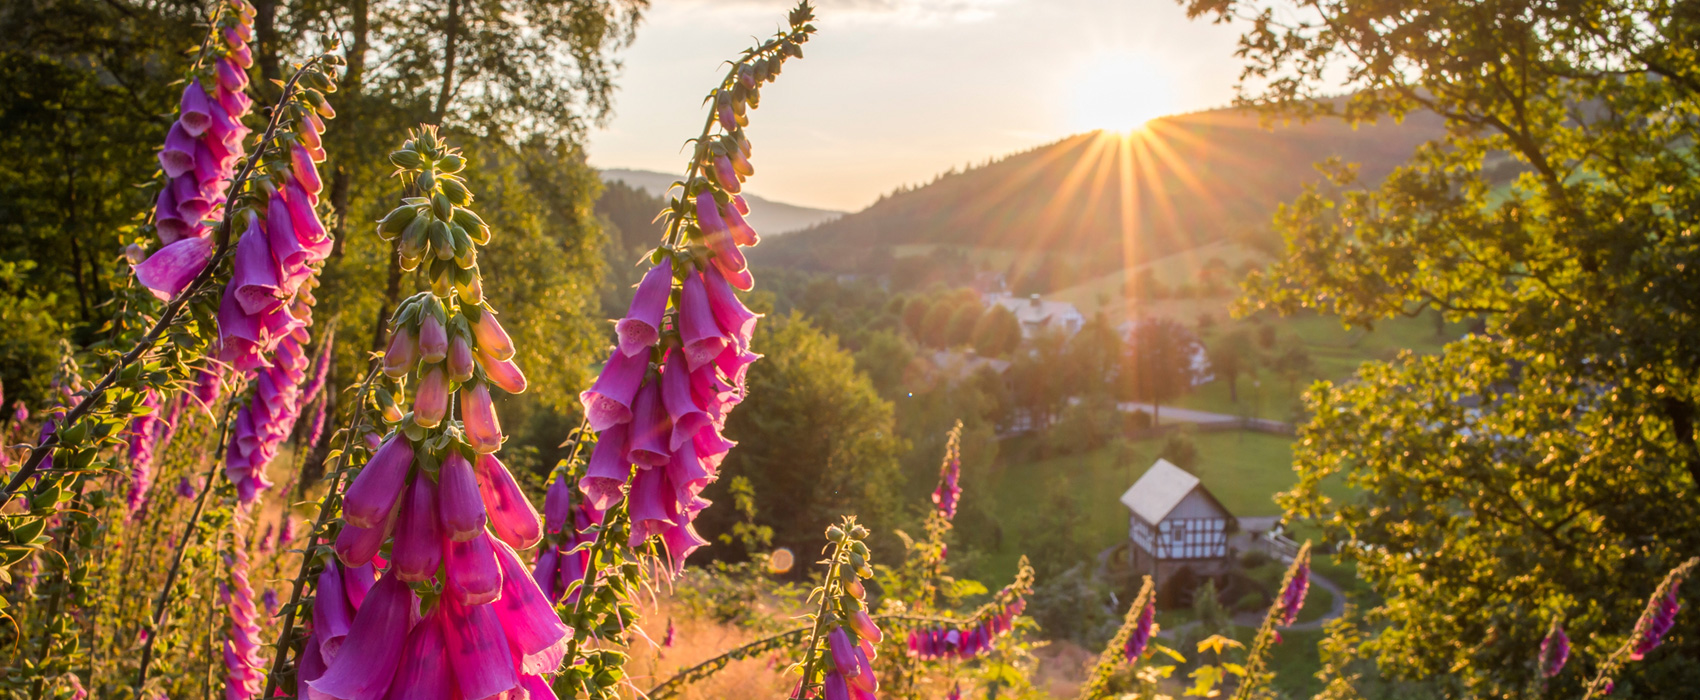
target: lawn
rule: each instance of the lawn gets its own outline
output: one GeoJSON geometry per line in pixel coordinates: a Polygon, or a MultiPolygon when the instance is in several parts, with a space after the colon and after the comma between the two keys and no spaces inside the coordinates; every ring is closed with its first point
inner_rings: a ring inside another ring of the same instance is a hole
{"type": "MultiPolygon", "coordinates": [[[[996,505],[1005,546],[986,563],[995,571],[1012,571],[1021,544],[1044,523],[1054,494],[1065,484],[1080,517],[1077,535],[1093,552],[1109,547],[1125,539],[1129,514],[1118,498],[1149,468],[1162,448],[1162,438],[1109,446],[1075,455],[1031,458],[1035,444],[1024,438],[1008,442],[985,487],[996,505]]],[[[1272,495],[1290,488],[1298,481],[1291,467],[1290,439],[1281,436],[1239,431],[1193,435],[1199,454],[1197,472],[1205,486],[1236,516],[1269,516],[1282,514],[1272,495]]],[[[1324,487],[1331,497],[1350,495],[1342,483],[1324,487]]]]}
{"type": "Polygon", "coordinates": [[[1248,416],[1290,421],[1304,389],[1315,380],[1324,379],[1338,382],[1350,379],[1365,361],[1395,359],[1403,349],[1425,354],[1439,352],[1444,344],[1463,335],[1466,331],[1464,324],[1448,323],[1440,334],[1436,333],[1433,317],[1395,319],[1377,324],[1373,330],[1360,327],[1347,329],[1336,318],[1312,315],[1283,318],[1267,318],[1260,321],[1219,321],[1200,337],[1207,347],[1232,330],[1242,328],[1255,335],[1258,325],[1269,325],[1275,329],[1277,350],[1295,342],[1303,346],[1313,363],[1313,372],[1292,382],[1267,368],[1240,377],[1237,382],[1238,401],[1233,401],[1225,377],[1206,383],[1172,403],[1178,407],[1237,416],[1248,416]]]}

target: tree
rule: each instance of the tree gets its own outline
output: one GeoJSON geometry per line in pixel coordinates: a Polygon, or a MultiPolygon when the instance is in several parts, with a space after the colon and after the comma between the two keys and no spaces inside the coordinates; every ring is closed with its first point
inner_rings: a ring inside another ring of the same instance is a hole
{"type": "Polygon", "coordinates": [[[915,352],[910,342],[894,332],[881,330],[870,333],[865,337],[862,348],[854,354],[857,368],[866,374],[881,396],[891,397],[903,390],[910,366],[915,358],[915,352]]]}
{"type": "Polygon", "coordinates": [[[972,341],[973,331],[979,320],[984,314],[984,309],[977,301],[972,303],[960,305],[950,319],[946,333],[947,346],[954,347],[968,344],[972,341]]]}
{"type": "Polygon", "coordinates": [[[1084,396],[1093,395],[1112,396],[1121,361],[1122,339],[1101,313],[1084,323],[1076,334],[1068,339],[1064,361],[1058,371],[1063,374],[1066,391],[1071,395],[1084,396]]]}
{"type": "Polygon", "coordinates": [[[1137,322],[1127,348],[1122,372],[1124,391],[1136,399],[1153,403],[1153,422],[1160,425],[1160,407],[1162,403],[1180,396],[1189,390],[1200,373],[1194,361],[1201,348],[1196,338],[1185,325],[1168,318],[1152,318],[1137,322]]]}
{"type": "Polygon", "coordinates": [[[972,334],[971,341],[979,355],[990,357],[1001,357],[1013,351],[1021,341],[1021,328],[1018,320],[1012,312],[1001,305],[994,305],[978,318],[972,334]]]}
{"type": "Polygon", "coordinates": [[[917,295],[909,298],[902,309],[902,317],[904,328],[908,330],[912,336],[919,340],[923,337],[924,322],[933,304],[923,296],[917,295]]]}
{"type": "MultiPolygon", "coordinates": [[[[1268,273],[1252,277],[1250,307],[1331,312],[1359,325],[1439,308],[1452,320],[1480,317],[1485,333],[1449,343],[1440,355],[1368,363],[1348,385],[1321,385],[1308,402],[1313,416],[1294,445],[1300,485],[1280,500],[1295,516],[1313,519],[1385,600],[1368,614],[1381,621],[1365,642],[1389,677],[1442,677],[1472,696],[1576,697],[1580,673],[1542,680],[1527,662],[1555,613],[1563,613],[1571,639],[1607,639],[1584,646],[1590,657],[1632,628],[1646,596],[1668,569],[1700,551],[1700,330],[1700,251],[1693,234],[1700,203],[1692,147],[1700,133],[1700,20],[1687,4],[1368,1],[1262,2],[1192,0],[1190,14],[1252,21],[1240,44],[1246,64],[1240,102],[1286,116],[1340,115],[1355,121],[1437,114],[1449,128],[1379,184],[1358,185],[1351,168],[1334,162],[1327,186],[1311,188],[1275,218],[1287,251],[1268,273]],[[1344,504],[1321,494],[1323,480],[1344,477],[1364,501],[1344,504]]],[[[1616,676],[1617,687],[1666,696],[1700,684],[1700,637],[1686,635],[1616,676]]]]}
{"type": "Polygon", "coordinates": [[[1271,368],[1288,381],[1289,385],[1289,393],[1296,393],[1296,383],[1314,372],[1314,361],[1301,343],[1294,342],[1289,345],[1271,361],[1271,368]]]}
{"type": "MultiPolygon", "coordinates": [[[[770,318],[759,325],[753,344],[767,354],[751,366],[748,379],[749,397],[728,420],[726,436],[740,443],[721,466],[722,479],[704,495],[714,501],[733,475],[746,477],[754,488],[759,524],[774,528],[774,544],[801,552],[818,546],[819,532],[848,512],[878,531],[889,531],[898,512],[898,497],[901,481],[897,457],[906,449],[896,431],[892,404],[880,398],[867,376],[858,371],[850,354],[794,311],[790,316],[770,318]]],[[[705,510],[701,517],[704,536],[712,539],[732,528],[730,509],[705,510]]]]}
{"type": "Polygon", "coordinates": [[[1066,376],[1059,370],[1064,357],[1065,342],[1059,333],[1046,331],[1033,338],[1030,352],[1020,354],[1014,359],[1008,372],[1012,389],[1013,404],[1026,416],[1029,427],[1039,429],[1050,425],[1067,398],[1066,376]]]}
{"type": "Polygon", "coordinates": [[[948,346],[951,322],[957,311],[957,307],[953,300],[947,297],[939,299],[933,303],[920,323],[919,336],[926,347],[942,349],[948,346]]]}
{"type": "Polygon", "coordinates": [[[1237,378],[1243,373],[1255,376],[1258,359],[1258,353],[1250,335],[1242,329],[1236,329],[1222,336],[1209,346],[1209,358],[1212,371],[1220,377],[1227,380],[1230,391],[1231,402],[1238,403],[1237,388],[1237,378]]]}

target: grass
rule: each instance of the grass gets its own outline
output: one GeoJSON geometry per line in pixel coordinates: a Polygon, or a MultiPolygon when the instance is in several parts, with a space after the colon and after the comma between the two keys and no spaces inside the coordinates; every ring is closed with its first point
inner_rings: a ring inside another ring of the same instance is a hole
{"type": "MultiPolygon", "coordinates": [[[[1012,572],[1021,547],[1046,521],[1051,499],[1065,481],[1080,518],[1075,536],[1093,552],[1115,545],[1127,537],[1128,512],[1118,498],[1152,465],[1163,446],[1162,438],[1113,445],[1074,455],[1031,458],[1035,443],[1018,438],[1005,446],[1004,456],[985,484],[998,508],[999,524],[1004,534],[1002,551],[990,554],[989,572],[1012,572]]],[[[1260,433],[1237,432],[1200,433],[1193,437],[1199,456],[1197,471],[1204,485],[1235,516],[1270,516],[1282,514],[1272,495],[1290,488],[1298,481],[1291,467],[1290,438],[1260,433]]],[[[1332,497],[1348,497],[1350,490],[1336,482],[1323,488],[1332,497]]]]}
{"type": "Polygon", "coordinates": [[[1262,350],[1266,357],[1294,343],[1301,345],[1312,359],[1313,372],[1292,382],[1267,368],[1252,374],[1242,374],[1238,380],[1238,401],[1233,400],[1224,376],[1205,384],[1173,402],[1173,406],[1236,416],[1248,416],[1278,420],[1291,420],[1304,389],[1316,380],[1345,381],[1350,379],[1364,362],[1393,360],[1404,350],[1425,354],[1440,352],[1445,343],[1464,335],[1464,324],[1450,323],[1437,335],[1432,317],[1395,319],[1378,324],[1374,329],[1344,327],[1337,318],[1319,316],[1299,316],[1248,321],[1219,322],[1200,337],[1207,347],[1234,329],[1244,329],[1255,337],[1258,325],[1269,325],[1275,329],[1275,351],[1262,350]]]}

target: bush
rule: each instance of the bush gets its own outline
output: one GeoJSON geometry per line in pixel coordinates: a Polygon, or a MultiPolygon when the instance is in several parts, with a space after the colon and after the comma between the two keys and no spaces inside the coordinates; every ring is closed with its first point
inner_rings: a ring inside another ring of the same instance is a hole
{"type": "Polygon", "coordinates": [[[1119,621],[1110,609],[1108,591],[1087,573],[1087,563],[1074,566],[1056,577],[1047,578],[1041,577],[1035,585],[1026,613],[1037,621],[1047,638],[1071,640],[1088,648],[1101,647],[1114,632],[1119,621]]]}
{"type": "Polygon", "coordinates": [[[1131,412],[1123,413],[1123,432],[1130,433],[1150,429],[1154,424],[1153,417],[1149,412],[1142,410],[1137,410],[1131,412]]]}
{"type": "Polygon", "coordinates": [[[1260,550],[1253,549],[1243,552],[1239,558],[1239,563],[1242,568],[1249,569],[1255,569],[1271,561],[1271,557],[1266,553],[1260,550]]]}

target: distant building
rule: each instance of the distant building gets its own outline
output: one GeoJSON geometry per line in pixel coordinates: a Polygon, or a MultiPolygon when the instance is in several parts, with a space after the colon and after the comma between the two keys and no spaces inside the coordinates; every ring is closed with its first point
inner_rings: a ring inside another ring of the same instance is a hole
{"type": "Polygon", "coordinates": [[[1024,339],[1030,339],[1047,330],[1056,330],[1070,337],[1079,332],[1084,322],[1084,317],[1072,303],[1057,301],[1044,301],[1038,293],[1025,298],[1017,297],[1001,292],[984,295],[988,307],[994,305],[1001,306],[1014,314],[1019,322],[1024,339]]]}
{"type": "Polygon", "coordinates": [[[1229,563],[1228,530],[1234,516],[1203,486],[1198,478],[1164,459],[1158,460],[1119,500],[1131,511],[1129,536],[1133,572],[1152,575],[1159,585],[1185,568],[1199,576],[1212,576],[1226,572],[1229,563]]]}
{"type": "Polygon", "coordinates": [[[935,368],[944,379],[953,385],[974,375],[983,369],[988,369],[1001,376],[1007,372],[1011,365],[1010,361],[994,358],[983,357],[972,351],[940,350],[931,353],[930,358],[935,368]]]}

